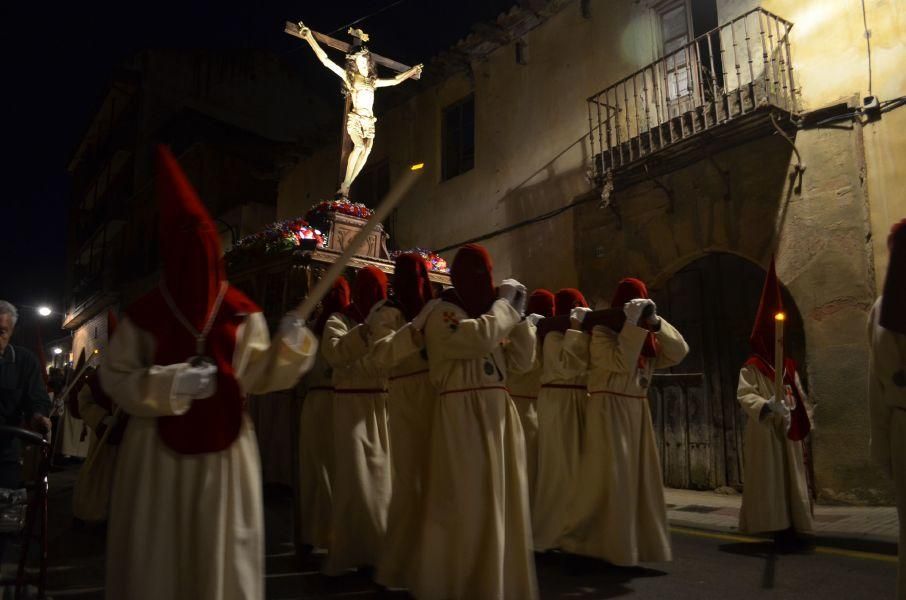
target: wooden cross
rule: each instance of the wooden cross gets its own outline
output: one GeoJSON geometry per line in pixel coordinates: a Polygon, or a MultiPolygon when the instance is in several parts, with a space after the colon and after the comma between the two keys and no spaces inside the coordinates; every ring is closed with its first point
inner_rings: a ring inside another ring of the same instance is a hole
{"type": "MultiPolygon", "coordinates": [[[[327,46],[348,54],[354,53],[357,49],[353,45],[331,37],[321,33],[311,30],[312,34],[317,41],[327,46]]],[[[410,69],[411,67],[380,55],[370,51],[371,56],[376,63],[397,72],[404,72],[410,69]]],[[[285,33],[301,39],[301,29],[298,23],[287,21],[285,24],[285,33]]],[[[359,29],[350,29],[348,33],[362,42],[368,42],[368,35],[359,29]]],[[[420,75],[414,75],[412,79],[419,79],[420,75]]]]}
{"type": "MultiPolygon", "coordinates": [[[[310,29],[313,37],[322,44],[347,54],[353,54],[359,50],[362,44],[369,41],[369,36],[360,29],[349,28],[348,34],[358,41],[354,44],[350,44],[310,29]]],[[[345,170],[348,159],[353,147],[353,143],[347,132],[347,118],[352,107],[351,98],[348,94],[345,103],[341,134],[341,145],[339,179],[342,183],[345,174],[345,170]]],[[[369,51],[371,57],[374,62],[397,72],[402,73],[409,70],[409,66],[369,51]]],[[[285,32],[298,38],[304,39],[301,34],[303,23],[295,23],[287,21],[285,25],[285,32]]],[[[412,79],[420,79],[420,74],[412,75],[412,79]]]]}

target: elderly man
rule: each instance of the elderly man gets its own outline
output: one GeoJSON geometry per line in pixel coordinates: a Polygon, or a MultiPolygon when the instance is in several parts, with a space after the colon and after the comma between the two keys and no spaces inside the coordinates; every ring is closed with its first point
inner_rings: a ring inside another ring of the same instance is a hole
{"type": "MultiPolygon", "coordinates": [[[[0,299],[0,425],[20,426],[24,422],[28,422],[32,429],[45,433],[50,431],[51,423],[48,417],[51,407],[51,402],[47,394],[40,372],[41,367],[33,354],[23,347],[9,344],[18,318],[17,309],[10,303],[0,299]]],[[[20,450],[18,444],[11,438],[0,435],[0,488],[18,488],[20,477],[20,450]]]]}

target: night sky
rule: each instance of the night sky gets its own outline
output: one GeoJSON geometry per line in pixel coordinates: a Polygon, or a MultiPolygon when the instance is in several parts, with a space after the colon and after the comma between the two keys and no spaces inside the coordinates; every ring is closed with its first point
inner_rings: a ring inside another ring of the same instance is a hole
{"type": "MultiPolygon", "coordinates": [[[[336,85],[324,85],[333,77],[324,70],[304,43],[283,33],[283,22],[303,20],[314,29],[328,34],[357,19],[385,9],[357,25],[372,35],[371,49],[408,64],[423,63],[467,34],[474,22],[491,20],[515,2],[504,0],[458,0],[449,3],[432,0],[397,0],[232,2],[163,0],[154,2],[104,0],[99,2],[18,2],[4,3],[2,40],[5,89],[2,99],[5,122],[6,185],[3,226],[4,243],[0,297],[21,305],[48,304],[61,311],[64,292],[66,222],[70,197],[66,166],[102,99],[113,68],[135,51],[147,48],[266,48],[285,57],[312,81],[313,92],[336,100],[336,85]]],[[[23,308],[18,343],[32,345],[25,332],[34,312],[23,308]]],[[[43,329],[45,340],[64,334],[49,323],[43,329]]],[[[345,29],[334,36],[345,39],[345,29]]]]}

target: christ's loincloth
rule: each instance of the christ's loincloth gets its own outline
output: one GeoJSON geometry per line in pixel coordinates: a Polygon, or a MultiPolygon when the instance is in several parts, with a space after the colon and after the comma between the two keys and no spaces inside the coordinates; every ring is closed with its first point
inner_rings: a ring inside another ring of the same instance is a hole
{"type": "Polygon", "coordinates": [[[364,139],[374,139],[375,133],[376,118],[372,116],[364,116],[354,112],[349,112],[347,120],[347,131],[352,138],[358,137],[364,139]]]}

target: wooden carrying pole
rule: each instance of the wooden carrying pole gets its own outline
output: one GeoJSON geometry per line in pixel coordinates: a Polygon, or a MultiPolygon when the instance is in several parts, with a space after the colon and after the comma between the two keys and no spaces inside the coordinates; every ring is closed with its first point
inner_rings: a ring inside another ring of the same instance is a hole
{"type": "Polygon", "coordinates": [[[395,183],[376,210],[371,218],[346,247],[341,255],[320,279],[314,288],[302,302],[296,312],[303,321],[307,322],[317,305],[329,291],[334,282],[341,274],[343,270],[352,258],[358,251],[375,228],[388,217],[395,207],[413,186],[422,170],[424,165],[418,164],[413,166],[395,183]]]}

